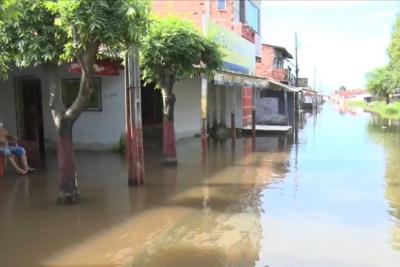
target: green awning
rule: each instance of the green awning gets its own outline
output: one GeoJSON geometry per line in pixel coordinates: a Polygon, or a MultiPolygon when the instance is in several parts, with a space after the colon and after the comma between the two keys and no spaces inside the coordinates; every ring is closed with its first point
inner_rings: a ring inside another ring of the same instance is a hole
{"type": "Polygon", "coordinates": [[[218,85],[232,87],[241,87],[248,86],[248,87],[264,89],[269,87],[269,83],[267,79],[265,78],[254,76],[246,75],[238,73],[226,71],[216,73],[213,78],[213,84],[218,85]]]}

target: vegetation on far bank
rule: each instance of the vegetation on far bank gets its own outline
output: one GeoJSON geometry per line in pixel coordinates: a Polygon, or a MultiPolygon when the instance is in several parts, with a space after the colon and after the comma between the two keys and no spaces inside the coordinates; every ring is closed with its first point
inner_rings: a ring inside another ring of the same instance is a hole
{"type": "Polygon", "coordinates": [[[400,119],[400,102],[390,103],[392,104],[387,104],[383,101],[375,101],[368,103],[367,103],[363,101],[348,101],[347,104],[348,107],[359,107],[369,112],[375,113],[379,115],[383,118],[390,119],[400,119]]]}
{"type": "MultiPolygon", "coordinates": [[[[367,88],[372,94],[387,98],[385,103],[390,104],[390,95],[396,93],[400,92],[400,15],[397,15],[396,21],[394,25],[390,42],[387,51],[389,61],[386,65],[376,68],[367,74],[367,88]]],[[[388,110],[393,110],[390,106],[388,110]]]]}

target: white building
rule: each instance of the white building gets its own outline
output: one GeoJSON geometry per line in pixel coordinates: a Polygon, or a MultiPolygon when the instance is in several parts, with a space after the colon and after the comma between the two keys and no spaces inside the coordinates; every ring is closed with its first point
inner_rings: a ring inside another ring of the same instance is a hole
{"type": "MultiPolygon", "coordinates": [[[[47,72],[41,67],[32,68],[10,72],[7,81],[0,81],[0,115],[7,129],[21,140],[35,141],[41,146],[53,149],[57,136],[49,105],[49,91],[48,87],[50,75],[56,75],[57,85],[61,87],[64,93],[68,90],[73,92],[73,87],[78,85],[80,74],[68,73],[67,66],[62,66],[51,72],[47,72]]],[[[125,104],[124,95],[125,89],[123,69],[119,69],[119,76],[96,76],[96,91],[92,103],[92,108],[84,111],[75,123],[73,130],[75,149],[108,150],[115,146],[125,131],[125,104]]],[[[174,90],[177,98],[175,109],[176,138],[182,138],[192,136],[200,131],[200,78],[176,83],[174,90]]],[[[68,102],[69,96],[67,92],[63,97],[68,102]]]]}

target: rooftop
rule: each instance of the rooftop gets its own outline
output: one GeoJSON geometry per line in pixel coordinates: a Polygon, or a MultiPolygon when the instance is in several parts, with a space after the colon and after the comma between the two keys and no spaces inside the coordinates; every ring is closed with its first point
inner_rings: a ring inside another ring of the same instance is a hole
{"type": "Polygon", "coordinates": [[[287,51],[285,47],[273,45],[271,44],[264,44],[262,45],[267,46],[275,48],[277,50],[281,51],[286,58],[293,59],[293,56],[287,51]]]}

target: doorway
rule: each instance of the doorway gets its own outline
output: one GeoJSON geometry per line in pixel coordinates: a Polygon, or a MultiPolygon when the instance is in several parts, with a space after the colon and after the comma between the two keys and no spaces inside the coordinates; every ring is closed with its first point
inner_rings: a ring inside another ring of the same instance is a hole
{"type": "Polygon", "coordinates": [[[40,80],[32,77],[17,77],[15,80],[15,95],[17,118],[17,134],[20,141],[32,158],[36,158],[39,156],[41,160],[44,158],[45,150],[44,138],[43,121],[42,96],[40,80]]]}
{"type": "Polygon", "coordinates": [[[142,83],[141,89],[142,103],[142,117],[143,125],[159,125],[162,123],[163,117],[162,113],[163,105],[162,99],[161,90],[155,89],[155,84],[149,84],[142,83]]]}

